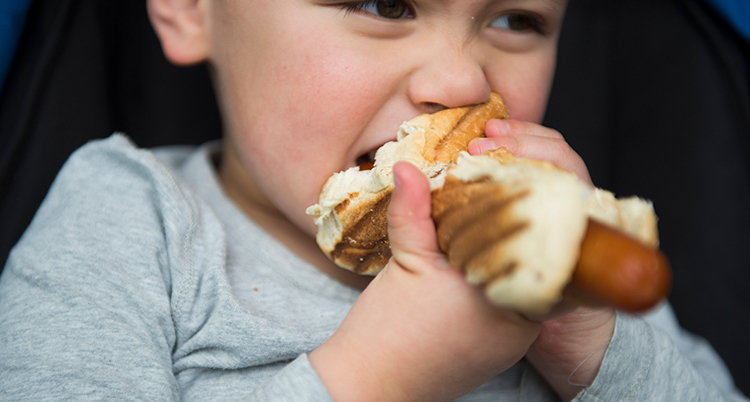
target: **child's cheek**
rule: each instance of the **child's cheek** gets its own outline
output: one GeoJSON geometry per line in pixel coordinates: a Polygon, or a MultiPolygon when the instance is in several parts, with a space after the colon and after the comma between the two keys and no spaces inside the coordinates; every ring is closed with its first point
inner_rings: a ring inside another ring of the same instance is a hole
{"type": "Polygon", "coordinates": [[[296,100],[306,111],[305,116],[309,119],[332,123],[339,119],[346,118],[359,110],[358,106],[367,92],[367,88],[359,78],[356,68],[331,60],[324,60],[306,60],[291,68],[286,85],[291,85],[289,92],[295,94],[296,100]]]}
{"type": "Polygon", "coordinates": [[[546,88],[533,85],[530,85],[511,92],[508,96],[504,96],[504,100],[508,107],[508,112],[512,119],[537,123],[541,123],[545,113],[548,94],[546,88]]]}
{"type": "Polygon", "coordinates": [[[487,77],[492,88],[501,94],[508,109],[510,117],[518,120],[541,123],[545,113],[554,74],[555,60],[555,53],[553,49],[539,52],[532,57],[524,58],[520,60],[512,60],[506,63],[498,62],[499,68],[490,70],[487,77]]]}
{"type": "Polygon", "coordinates": [[[293,192],[304,207],[317,201],[317,193],[331,173],[347,167],[345,157],[351,146],[361,135],[377,108],[377,91],[385,89],[376,80],[379,76],[373,63],[347,48],[337,48],[333,45],[320,43],[326,39],[313,36],[273,57],[272,79],[258,84],[264,93],[264,105],[254,105],[253,118],[246,121],[251,131],[256,131],[260,125],[265,133],[258,133],[249,139],[250,154],[263,161],[263,168],[274,166],[280,181],[291,181],[282,186],[293,192]]]}

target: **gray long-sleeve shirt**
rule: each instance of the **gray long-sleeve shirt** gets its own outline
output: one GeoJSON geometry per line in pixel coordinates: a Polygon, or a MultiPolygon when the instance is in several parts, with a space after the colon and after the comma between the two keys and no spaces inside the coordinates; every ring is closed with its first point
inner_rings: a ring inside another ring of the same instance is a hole
{"type": "MultiPolygon", "coordinates": [[[[135,148],[124,136],[116,136],[84,146],[66,163],[27,232],[11,253],[0,281],[0,400],[210,400],[319,401],[330,400],[305,355],[326,340],[337,328],[360,293],[337,282],[302,261],[247,219],[221,191],[212,162],[218,143],[196,148],[168,148],[154,152],[135,148]]],[[[579,401],[745,400],[734,387],[727,370],[708,344],[681,331],[667,305],[644,317],[618,316],[615,333],[595,383],[578,396],[579,401]]],[[[555,401],[557,397],[524,360],[460,400],[473,401],[555,401]]]]}

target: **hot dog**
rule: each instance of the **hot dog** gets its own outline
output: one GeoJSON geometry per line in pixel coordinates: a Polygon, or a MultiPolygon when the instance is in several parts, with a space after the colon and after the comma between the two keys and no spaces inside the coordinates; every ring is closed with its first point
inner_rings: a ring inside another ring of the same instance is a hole
{"type": "Polygon", "coordinates": [[[568,299],[594,306],[608,305],[628,312],[640,312],[653,307],[667,295],[671,286],[671,269],[665,254],[656,248],[650,247],[635,239],[615,229],[591,219],[588,222],[587,230],[581,246],[581,255],[573,272],[572,280],[565,290],[568,299]]]}
{"type": "Polygon", "coordinates": [[[402,125],[397,141],[386,144],[376,152],[373,168],[355,167],[333,175],[325,185],[318,203],[308,209],[319,228],[317,239],[320,247],[338,265],[358,273],[373,275],[383,268],[390,257],[386,216],[392,188],[392,165],[401,160],[411,161],[429,178],[433,192],[433,214],[441,247],[455,267],[466,273],[467,281],[483,288],[491,303],[535,315],[545,313],[564,297],[581,304],[608,305],[628,311],[638,311],[651,307],[665,296],[671,279],[668,264],[659,251],[655,215],[649,202],[636,198],[617,200],[611,193],[584,185],[573,175],[544,162],[516,158],[503,148],[483,156],[470,156],[465,151],[471,139],[482,136],[486,121],[492,118],[507,118],[507,112],[499,96],[494,94],[487,103],[471,107],[445,110],[432,115],[422,115],[402,125]]]}

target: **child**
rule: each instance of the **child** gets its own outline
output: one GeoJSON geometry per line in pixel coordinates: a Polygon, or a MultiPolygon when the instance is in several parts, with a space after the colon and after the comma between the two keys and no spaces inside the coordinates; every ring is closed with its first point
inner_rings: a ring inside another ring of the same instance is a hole
{"type": "Polygon", "coordinates": [[[0,399],[265,400],[334,400],[339,401],[464,400],[741,400],[722,364],[708,346],[680,332],[666,305],[646,317],[625,316],[606,309],[560,308],[560,315],[531,318],[489,306],[479,290],[467,284],[437,249],[426,179],[408,163],[395,166],[396,187],[389,212],[389,235],[394,256],[387,268],[372,280],[335,267],[316,247],[312,219],[304,213],[331,174],[358,164],[382,144],[393,139],[400,123],[422,113],[483,102],[493,90],[502,95],[515,121],[487,123],[488,138],[471,144],[473,154],[503,145],[519,156],[549,160],[589,181],[585,165],[557,132],[535,124],[542,118],[554,68],[556,43],[566,4],[561,0],[378,0],[355,2],[316,0],[148,0],[149,13],[168,59],[178,64],[209,62],[224,118],[224,141],[193,149],[139,150],[120,135],[83,147],[67,163],[27,232],[12,253],[0,281],[0,399]]]}

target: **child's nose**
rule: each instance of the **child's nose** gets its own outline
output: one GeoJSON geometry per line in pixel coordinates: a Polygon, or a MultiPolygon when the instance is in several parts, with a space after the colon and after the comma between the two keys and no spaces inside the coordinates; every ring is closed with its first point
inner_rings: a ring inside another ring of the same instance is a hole
{"type": "Polygon", "coordinates": [[[413,103],[425,112],[430,113],[445,108],[460,107],[480,103],[489,99],[491,90],[480,59],[472,55],[470,49],[446,46],[437,46],[422,59],[420,67],[410,76],[409,87],[409,95],[413,103]]]}

